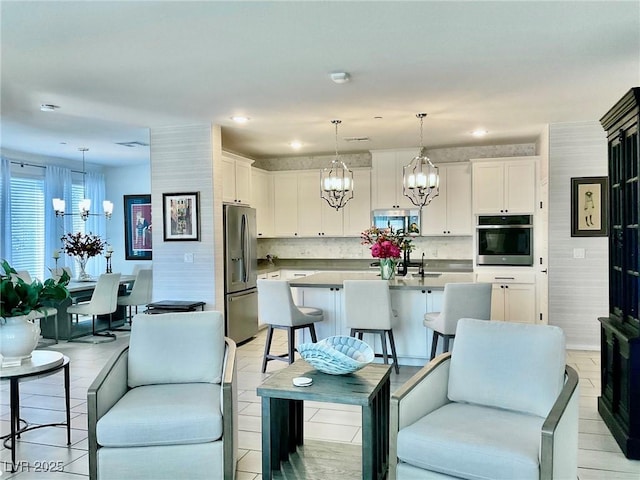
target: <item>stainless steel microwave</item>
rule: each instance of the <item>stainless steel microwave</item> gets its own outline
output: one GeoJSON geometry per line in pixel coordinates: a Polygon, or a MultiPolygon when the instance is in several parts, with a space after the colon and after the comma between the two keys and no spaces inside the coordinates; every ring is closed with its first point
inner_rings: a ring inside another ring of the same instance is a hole
{"type": "Polygon", "coordinates": [[[420,209],[378,209],[372,211],[372,225],[378,228],[387,228],[391,227],[394,231],[403,230],[408,233],[419,235],[420,233],[420,209]]]}
{"type": "Polygon", "coordinates": [[[478,216],[476,230],[476,265],[529,266],[533,266],[533,224],[531,215],[489,215],[487,216],[478,216]]]}

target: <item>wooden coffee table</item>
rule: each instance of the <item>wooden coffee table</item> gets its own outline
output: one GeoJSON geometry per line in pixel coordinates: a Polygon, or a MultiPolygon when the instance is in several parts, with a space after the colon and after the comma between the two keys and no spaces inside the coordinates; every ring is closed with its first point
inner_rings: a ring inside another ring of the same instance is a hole
{"type": "Polygon", "coordinates": [[[262,475],[264,479],[273,479],[273,473],[279,471],[281,462],[288,461],[290,455],[304,444],[303,405],[304,400],[356,405],[362,406],[362,479],[385,479],[388,470],[389,444],[390,365],[369,365],[352,374],[338,376],[325,374],[316,370],[303,360],[299,359],[289,366],[273,375],[257,388],[257,394],[262,397],[262,475]],[[306,387],[295,387],[292,382],[293,378],[302,376],[312,378],[313,385],[306,387]]]}

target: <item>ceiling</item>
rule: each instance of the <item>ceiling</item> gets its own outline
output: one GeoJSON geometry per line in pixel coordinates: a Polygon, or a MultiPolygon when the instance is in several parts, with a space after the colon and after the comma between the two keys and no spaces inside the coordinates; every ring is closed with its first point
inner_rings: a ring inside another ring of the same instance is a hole
{"type": "Polygon", "coordinates": [[[374,149],[416,147],[419,143],[418,111],[429,113],[424,123],[424,146],[435,147],[534,142],[546,124],[598,120],[629,88],[640,85],[640,1],[531,1],[295,2],[45,1],[1,1],[1,145],[4,149],[78,160],[78,147],[88,147],[87,162],[108,165],[126,165],[149,161],[149,147],[123,147],[117,142],[149,142],[149,127],[211,123],[222,125],[223,148],[254,158],[331,153],[335,148],[333,119],[341,119],[338,147],[341,153],[374,149]],[[343,85],[331,82],[330,72],[347,71],[352,79],[343,85]],[[241,126],[231,121],[232,115],[247,115],[251,121],[241,126]],[[490,132],[482,139],[473,138],[470,131],[480,128],[490,132]],[[60,106],[53,112],[39,111],[42,103],[60,106]],[[343,137],[369,137],[367,142],[346,142],[343,137]],[[295,152],[288,143],[301,140],[303,147],[295,152]]]}

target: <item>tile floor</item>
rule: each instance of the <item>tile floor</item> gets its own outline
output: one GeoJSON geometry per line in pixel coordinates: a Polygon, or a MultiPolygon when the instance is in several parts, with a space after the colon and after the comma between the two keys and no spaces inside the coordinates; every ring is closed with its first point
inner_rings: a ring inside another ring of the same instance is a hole
{"type": "MultiPolygon", "coordinates": [[[[27,432],[17,444],[17,454],[20,470],[14,474],[8,473],[11,452],[3,446],[0,452],[0,475],[2,479],[30,480],[34,479],[77,480],[88,476],[86,390],[102,366],[115,351],[128,341],[128,333],[118,332],[118,341],[96,345],[64,342],[47,348],[61,351],[71,358],[71,375],[72,445],[67,448],[64,427],[49,427],[27,432]],[[32,467],[45,462],[62,466],[60,472],[38,472],[32,467]]],[[[567,360],[580,374],[581,400],[580,407],[579,476],[581,480],[607,479],[640,479],[640,461],[627,460],[622,454],[597,412],[597,397],[599,393],[599,352],[567,351],[567,360]]],[[[238,348],[238,373],[239,447],[238,480],[261,479],[261,443],[260,398],[256,394],[256,388],[269,374],[260,374],[260,367],[265,335],[263,331],[257,338],[238,348]]],[[[361,441],[360,416],[358,407],[307,402],[305,406],[305,438],[359,445],[361,441]]],[[[61,373],[21,383],[21,416],[31,423],[64,422],[63,380],[61,373]]],[[[0,387],[0,434],[4,435],[9,432],[9,405],[8,383],[4,382],[0,387]]],[[[392,374],[392,391],[409,378],[418,368],[402,366],[400,375],[392,374]]],[[[267,371],[271,373],[286,366],[283,362],[270,362],[267,371]]],[[[284,348],[286,341],[284,335],[276,335],[273,343],[284,348]]]]}

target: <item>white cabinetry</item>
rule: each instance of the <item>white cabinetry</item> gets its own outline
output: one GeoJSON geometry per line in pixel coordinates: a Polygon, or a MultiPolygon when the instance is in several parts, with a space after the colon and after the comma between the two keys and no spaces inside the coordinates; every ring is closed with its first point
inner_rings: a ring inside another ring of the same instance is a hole
{"type": "Polygon", "coordinates": [[[495,320],[516,322],[523,323],[537,323],[536,316],[535,273],[517,273],[505,271],[504,272],[482,273],[477,273],[477,281],[492,283],[491,319],[495,320]]]}
{"type": "Polygon", "coordinates": [[[458,235],[472,235],[471,184],[471,165],[467,161],[459,163],[437,165],[440,179],[439,186],[439,195],[432,200],[422,211],[422,234],[429,236],[458,235]]]}
{"type": "MultiPolygon", "coordinates": [[[[336,335],[348,335],[349,332],[344,325],[343,312],[343,293],[342,288],[330,287],[323,287],[321,288],[300,288],[298,296],[301,306],[320,308],[323,310],[323,321],[314,323],[317,337],[318,341],[319,340],[336,335]]],[[[308,329],[300,329],[298,339],[299,343],[306,343],[312,341],[308,329]]]]}
{"type": "Polygon", "coordinates": [[[309,237],[328,236],[342,236],[343,232],[343,209],[337,211],[329,206],[320,196],[320,174],[316,171],[311,172],[301,172],[297,174],[298,205],[297,210],[298,225],[297,232],[299,236],[309,237]]]}
{"type": "Polygon", "coordinates": [[[403,195],[403,167],[407,165],[411,160],[418,153],[417,149],[405,149],[407,150],[387,151],[372,151],[372,209],[408,208],[415,207],[408,198],[403,195]]]}
{"type": "Polygon", "coordinates": [[[276,237],[281,237],[298,236],[298,176],[296,172],[277,172],[273,174],[274,197],[274,233],[276,237]]]}
{"type": "Polygon", "coordinates": [[[252,187],[251,196],[251,206],[256,209],[257,236],[260,238],[272,237],[274,233],[273,186],[273,178],[270,173],[256,168],[252,168],[252,178],[251,183],[252,187]]]}
{"type": "Polygon", "coordinates": [[[343,232],[344,236],[355,236],[359,237],[362,231],[368,229],[371,225],[371,171],[367,169],[353,171],[354,179],[354,198],[349,201],[343,210],[343,232]]]}
{"type": "Polygon", "coordinates": [[[473,196],[473,213],[477,214],[522,213],[534,213],[535,207],[536,169],[537,157],[518,157],[518,158],[482,160],[472,160],[473,196]]]}
{"type": "Polygon", "coordinates": [[[222,159],[222,183],[223,187],[222,192],[223,202],[236,204],[249,205],[251,198],[251,166],[253,160],[248,159],[227,153],[224,153],[222,159]]]}

